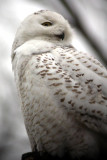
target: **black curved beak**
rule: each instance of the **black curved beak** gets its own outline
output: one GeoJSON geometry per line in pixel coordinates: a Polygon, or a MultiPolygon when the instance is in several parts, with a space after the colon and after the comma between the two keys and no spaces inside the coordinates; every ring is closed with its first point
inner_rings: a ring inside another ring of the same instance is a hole
{"type": "Polygon", "coordinates": [[[64,32],[63,31],[60,35],[56,35],[57,38],[58,36],[58,38],[63,40],[65,36],[64,32]]]}

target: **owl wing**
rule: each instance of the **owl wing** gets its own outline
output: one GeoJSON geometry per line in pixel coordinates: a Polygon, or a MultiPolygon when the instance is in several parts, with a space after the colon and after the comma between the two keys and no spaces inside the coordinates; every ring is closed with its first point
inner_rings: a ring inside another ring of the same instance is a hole
{"type": "Polygon", "coordinates": [[[64,73],[63,73],[65,81],[63,82],[67,95],[66,95],[59,97],[60,99],[60,103],[66,107],[69,113],[73,113],[74,111],[76,119],[90,128],[91,128],[98,131],[107,133],[107,71],[100,62],[84,53],[80,52],[73,48],[67,47],[65,48],[58,48],[53,52],[58,52],[59,56],[56,56],[56,61],[59,63],[60,67],[64,73]]]}
{"type": "MultiPolygon", "coordinates": [[[[38,54],[33,52],[28,59],[26,67],[23,62],[20,68],[20,72],[24,70],[23,74],[21,73],[21,78],[24,73],[28,80],[27,85],[30,86],[29,83],[32,83],[29,92],[33,92],[32,97],[33,101],[37,97],[41,97],[41,102],[48,104],[45,100],[43,100],[46,95],[48,95],[55,106],[59,107],[64,113],[70,117],[72,117],[80,123],[95,131],[100,132],[107,134],[107,88],[106,84],[107,80],[107,71],[98,61],[93,58],[75,50],[74,48],[68,47],[58,47],[51,50],[45,53],[40,53],[38,54]],[[38,90],[38,94],[37,94],[35,90],[38,90]],[[28,72],[30,74],[28,77],[28,72]],[[41,92],[39,88],[41,88],[41,92]]],[[[25,54],[24,57],[28,57],[25,54]]],[[[32,93],[28,93],[29,95],[32,93]]]]}

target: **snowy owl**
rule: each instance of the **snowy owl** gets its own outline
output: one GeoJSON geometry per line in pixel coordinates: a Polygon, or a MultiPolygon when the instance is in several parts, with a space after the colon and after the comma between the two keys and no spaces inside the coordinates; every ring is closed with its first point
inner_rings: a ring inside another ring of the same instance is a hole
{"type": "Polygon", "coordinates": [[[72,45],[72,30],[67,20],[59,14],[55,12],[42,10],[29,16],[22,22],[17,31],[13,45],[12,52],[12,65],[14,72],[18,93],[24,118],[24,121],[31,145],[32,151],[37,150],[41,155],[41,156],[47,153],[52,156],[56,156],[61,158],[65,155],[69,155],[73,159],[80,159],[83,157],[94,159],[102,154],[106,155],[107,149],[107,72],[101,63],[92,57],[82,52],[77,51],[72,45]]]}

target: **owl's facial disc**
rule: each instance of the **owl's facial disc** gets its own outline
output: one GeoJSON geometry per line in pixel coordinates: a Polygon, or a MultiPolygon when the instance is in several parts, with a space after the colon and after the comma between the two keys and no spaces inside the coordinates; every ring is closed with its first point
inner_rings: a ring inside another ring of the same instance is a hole
{"type": "MultiPolygon", "coordinates": [[[[65,35],[64,31],[63,30],[60,34],[56,34],[54,35],[57,39],[62,40],[64,39],[65,35]]],[[[49,21],[45,21],[47,22],[43,22],[41,25],[45,27],[49,27],[53,25],[53,23],[49,21]]]]}
{"type": "Polygon", "coordinates": [[[21,45],[30,40],[40,40],[48,42],[56,45],[70,45],[72,40],[72,30],[68,22],[64,17],[59,14],[55,12],[47,11],[38,12],[28,16],[21,24],[18,29],[16,35],[14,42],[13,49],[14,50],[21,45]]]}
{"type": "MultiPolygon", "coordinates": [[[[65,35],[64,31],[59,31],[61,32],[56,34],[55,32],[53,35],[49,35],[52,37],[52,36],[56,38],[54,39],[57,39],[59,41],[60,40],[64,40],[65,35]]],[[[50,28],[50,26],[52,30],[53,28],[52,29],[53,25],[55,24],[50,21],[46,21],[40,24],[45,28],[50,28]]]]}

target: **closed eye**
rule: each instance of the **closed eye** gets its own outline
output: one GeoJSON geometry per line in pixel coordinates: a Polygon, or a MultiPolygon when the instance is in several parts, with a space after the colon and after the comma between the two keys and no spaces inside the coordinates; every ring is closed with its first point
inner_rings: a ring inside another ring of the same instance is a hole
{"type": "Polygon", "coordinates": [[[45,22],[40,25],[46,26],[49,27],[47,26],[52,26],[52,23],[50,22],[45,22]]]}

